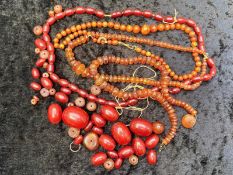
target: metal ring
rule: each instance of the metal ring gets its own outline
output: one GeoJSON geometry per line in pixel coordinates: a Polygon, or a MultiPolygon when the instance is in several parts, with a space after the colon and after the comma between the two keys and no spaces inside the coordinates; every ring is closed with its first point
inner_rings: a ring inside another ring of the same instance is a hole
{"type": "Polygon", "coordinates": [[[72,152],[76,152],[80,151],[81,147],[80,143],[79,145],[78,143],[78,148],[79,149],[75,150],[72,148],[73,142],[73,140],[70,144],[70,149],[72,152]]]}

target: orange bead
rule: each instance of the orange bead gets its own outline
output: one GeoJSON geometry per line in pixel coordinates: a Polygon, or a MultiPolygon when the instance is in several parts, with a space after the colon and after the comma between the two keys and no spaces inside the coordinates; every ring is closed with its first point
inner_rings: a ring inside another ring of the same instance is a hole
{"type": "Polygon", "coordinates": [[[54,6],[54,11],[55,13],[59,13],[62,12],[62,6],[61,5],[58,5],[54,6]]]}
{"type": "Polygon", "coordinates": [[[36,26],[33,28],[33,31],[36,36],[37,34],[37,36],[42,34],[43,30],[42,31],[42,26],[38,26],[40,25],[36,26]]]}
{"type": "Polygon", "coordinates": [[[159,31],[163,31],[165,28],[164,24],[159,24],[157,27],[159,31]]]}
{"type": "Polygon", "coordinates": [[[164,132],[165,128],[164,124],[162,122],[158,121],[157,121],[153,123],[152,124],[152,128],[154,133],[156,134],[160,134],[164,132]]]}
{"type": "Polygon", "coordinates": [[[140,31],[140,26],[136,25],[133,27],[133,32],[135,33],[139,33],[140,31]]]}
{"type": "Polygon", "coordinates": [[[130,25],[127,25],[126,30],[127,32],[131,32],[133,29],[134,28],[130,25]]]}
{"type": "Polygon", "coordinates": [[[193,128],[196,123],[196,117],[192,116],[194,115],[187,114],[183,116],[182,119],[182,123],[183,127],[191,129],[189,128],[193,128]]]}
{"type": "Polygon", "coordinates": [[[150,27],[148,25],[144,24],[141,29],[141,33],[144,35],[146,35],[150,33],[150,27]]]}

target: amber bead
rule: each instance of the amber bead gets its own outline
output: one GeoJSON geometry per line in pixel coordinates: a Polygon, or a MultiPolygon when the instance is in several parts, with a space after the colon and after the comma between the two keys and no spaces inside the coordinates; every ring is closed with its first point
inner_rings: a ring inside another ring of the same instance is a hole
{"type": "Polygon", "coordinates": [[[186,114],[186,115],[182,117],[182,125],[186,128],[190,128],[194,127],[194,126],[196,123],[196,117],[192,115],[188,114],[186,114]]]}
{"type": "Polygon", "coordinates": [[[144,35],[146,35],[150,33],[150,26],[149,26],[145,24],[144,24],[141,29],[141,33],[144,35]]]}
{"type": "Polygon", "coordinates": [[[165,128],[164,124],[162,122],[158,121],[157,121],[153,123],[152,124],[152,128],[154,133],[156,134],[160,134],[164,132],[165,128]]]}

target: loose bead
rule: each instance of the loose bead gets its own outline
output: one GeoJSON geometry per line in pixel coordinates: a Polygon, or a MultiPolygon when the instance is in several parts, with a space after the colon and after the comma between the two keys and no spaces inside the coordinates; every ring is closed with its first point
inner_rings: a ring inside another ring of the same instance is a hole
{"type": "Polygon", "coordinates": [[[31,99],[31,103],[32,105],[36,105],[38,103],[35,99],[31,99]]]}
{"type": "Polygon", "coordinates": [[[118,153],[115,151],[108,151],[107,154],[110,158],[114,159],[118,158],[118,153]]]}
{"type": "Polygon", "coordinates": [[[103,117],[105,119],[112,122],[116,121],[119,117],[119,115],[115,108],[112,107],[108,105],[102,105],[100,109],[100,113],[103,117]]]}
{"type": "Polygon", "coordinates": [[[73,142],[76,146],[77,145],[81,144],[83,140],[83,136],[81,135],[77,136],[73,141],[73,142]]]}
{"type": "Polygon", "coordinates": [[[67,103],[69,100],[68,96],[64,93],[62,92],[56,92],[55,97],[56,100],[61,103],[67,103]]]}
{"type": "Polygon", "coordinates": [[[129,163],[132,165],[137,165],[138,163],[138,157],[134,155],[131,155],[129,158],[129,163]]]}
{"type": "Polygon", "coordinates": [[[54,11],[55,13],[59,13],[62,12],[62,6],[60,5],[55,5],[54,7],[54,11]]]}
{"type": "Polygon", "coordinates": [[[101,92],[101,90],[98,86],[94,85],[91,87],[91,93],[94,95],[99,95],[101,92]]]}
{"type": "Polygon", "coordinates": [[[37,67],[42,67],[46,60],[47,59],[41,58],[39,58],[36,63],[35,63],[37,67]]]}
{"type": "Polygon", "coordinates": [[[91,130],[93,126],[93,122],[91,121],[89,121],[89,122],[85,128],[83,128],[85,129],[83,130],[87,132],[91,130]]]}
{"type": "Polygon", "coordinates": [[[75,99],[75,105],[79,107],[84,107],[85,105],[85,99],[81,97],[79,97],[75,99]]]}
{"type": "Polygon", "coordinates": [[[130,130],[135,134],[139,136],[149,136],[152,132],[152,124],[148,121],[144,119],[140,118],[135,118],[131,120],[130,125],[130,130]]]}
{"type": "Polygon", "coordinates": [[[147,162],[151,165],[152,165],[156,164],[157,160],[157,158],[155,150],[149,150],[147,154],[147,162]]]}
{"type": "Polygon", "coordinates": [[[91,111],[95,111],[97,107],[96,103],[92,102],[88,102],[86,106],[87,110],[91,111]]]}
{"type": "Polygon", "coordinates": [[[128,145],[126,144],[130,143],[131,139],[131,134],[129,130],[125,124],[121,122],[118,122],[114,124],[113,125],[111,129],[111,133],[113,137],[119,145],[128,145]]]}
{"type": "Polygon", "coordinates": [[[41,89],[41,85],[40,84],[35,82],[31,82],[30,85],[30,86],[33,90],[38,91],[41,89]]]}
{"type": "Polygon", "coordinates": [[[114,167],[114,161],[111,159],[107,159],[104,163],[104,168],[109,171],[113,169],[114,167]]]}
{"type": "Polygon", "coordinates": [[[91,119],[94,125],[101,128],[102,127],[104,127],[106,123],[106,121],[100,114],[94,113],[93,113],[91,117],[91,119]]]}
{"type": "Polygon", "coordinates": [[[132,146],[136,155],[139,156],[143,156],[146,152],[146,147],[144,142],[141,138],[137,137],[135,138],[134,138],[132,142],[132,146]]]}
{"type": "Polygon", "coordinates": [[[121,166],[123,162],[123,159],[121,158],[117,158],[114,163],[114,167],[117,169],[119,169],[121,166]]]}
{"type": "Polygon", "coordinates": [[[94,126],[92,129],[93,132],[99,135],[102,135],[103,133],[103,129],[98,127],[94,126]]]}
{"type": "Polygon", "coordinates": [[[186,115],[182,117],[182,125],[186,128],[190,128],[194,127],[194,126],[196,123],[196,117],[192,116],[194,115],[187,114],[186,115]]]}
{"type": "Polygon", "coordinates": [[[53,86],[53,84],[51,80],[47,77],[42,77],[41,80],[41,85],[45,88],[47,89],[51,89],[53,86]]]}
{"type": "Polygon", "coordinates": [[[40,91],[41,96],[43,97],[47,97],[51,94],[49,94],[49,90],[45,88],[42,88],[40,91]]]}
{"type": "Polygon", "coordinates": [[[145,141],[145,144],[148,149],[151,149],[155,147],[159,142],[159,137],[155,134],[150,135],[145,141]]]}
{"type": "Polygon", "coordinates": [[[68,129],[68,134],[71,138],[75,138],[79,136],[80,132],[80,129],[75,128],[71,127],[68,129]]]}
{"type": "Polygon", "coordinates": [[[102,134],[99,139],[99,143],[105,150],[112,151],[115,149],[116,145],[116,144],[113,138],[110,136],[106,134],[102,134]]]}
{"type": "Polygon", "coordinates": [[[33,68],[31,72],[33,78],[38,79],[40,77],[40,73],[38,69],[37,68],[33,68]]]}
{"type": "Polygon", "coordinates": [[[164,124],[162,122],[158,121],[154,122],[153,121],[152,126],[153,132],[156,134],[162,134],[164,132],[165,128],[164,124]]]}
{"type": "Polygon", "coordinates": [[[134,150],[133,150],[132,146],[125,146],[121,148],[120,148],[118,152],[118,156],[121,158],[128,158],[132,155],[134,154],[134,150]]]}
{"type": "Polygon", "coordinates": [[[38,36],[42,34],[43,30],[42,32],[42,26],[35,26],[33,29],[34,34],[38,36]]]}
{"type": "Polygon", "coordinates": [[[99,144],[98,139],[99,139],[98,135],[92,132],[89,132],[89,133],[85,135],[83,140],[83,144],[88,150],[92,151],[96,150],[99,146],[99,144]]]}
{"type": "Polygon", "coordinates": [[[103,152],[99,152],[97,153],[93,155],[92,154],[91,161],[91,162],[93,166],[98,166],[104,164],[104,163],[107,159],[107,155],[103,152]]]}

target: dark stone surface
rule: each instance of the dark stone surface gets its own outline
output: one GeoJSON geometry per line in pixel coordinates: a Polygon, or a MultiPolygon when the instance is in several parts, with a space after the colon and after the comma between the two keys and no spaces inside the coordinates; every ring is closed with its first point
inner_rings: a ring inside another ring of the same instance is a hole
{"type": "MultiPolygon", "coordinates": [[[[233,0],[214,0],[190,1],[184,0],[174,1],[170,0],[156,1],[150,0],[126,1],[107,0],[71,1],[27,0],[0,0],[0,30],[1,34],[0,57],[0,75],[1,79],[0,88],[0,174],[109,174],[101,167],[95,168],[90,165],[89,160],[91,153],[83,149],[78,153],[74,154],[69,151],[70,140],[67,135],[65,126],[51,126],[48,122],[46,116],[46,109],[52,98],[41,100],[39,105],[35,107],[30,105],[30,99],[33,94],[27,87],[31,80],[30,71],[35,61],[33,41],[35,37],[32,32],[33,26],[37,24],[42,24],[47,17],[47,11],[52,8],[55,4],[60,3],[65,7],[74,7],[78,5],[90,6],[110,12],[130,7],[142,9],[147,9],[164,14],[172,14],[175,7],[181,16],[194,19],[202,27],[208,53],[215,59],[218,70],[218,74],[211,82],[205,83],[194,92],[183,92],[176,97],[189,103],[198,110],[198,123],[194,129],[188,130],[180,127],[175,140],[159,156],[157,166],[149,166],[143,156],[138,166],[133,167],[126,163],[120,170],[111,172],[111,174],[125,174],[192,175],[215,175],[220,174],[233,175],[233,83],[232,49],[233,31],[233,0]]],[[[111,54],[119,56],[131,56],[133,53],[125,48],[119,47],[100,46],[89,44],[84,47],[76,49],[78,55],[86,64],[97,56],[111,54]]],[[[162,49],[146,47],[155,53],[164,56],[173,69],[179,72],[186,72],[192,68],[193,64],[190,54],[182,54],[162,49]]],[[[89,87],[86,80],[75,78],[65,60],[63,51],[57,52],[59,58],[56,65],[59,74],[85,87],[89,87]]],[[[151,105],[142,116],[151,120],[160,119],[169,125],[167,118],[160,106],[151,101],[151,105]]],[[[174,43],[187,44],[187,37],[182,34],[169,32],[156,34],[149,37],[174,43]]],[[[96,20],[97,18],[85,15],[69,18],[55,25],[52,31],[53,34],[67,26],[85,21],[96,20]]],[[[135,67],[110,66],[102,69],[107,72],[132,74],[135,67]]],[[[154,21],[133,17],[120,19],[121,22],[135,24],[151,23],[154,21]]],[[[136,115],[130,115],[127,111],[121,120],[128,122],[127,116],[132,117],[136,115]]],[[[184,112],[181,108],[176,108],[180,119],[184,112]]]]}

